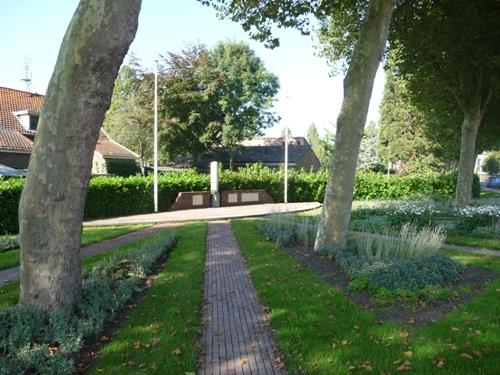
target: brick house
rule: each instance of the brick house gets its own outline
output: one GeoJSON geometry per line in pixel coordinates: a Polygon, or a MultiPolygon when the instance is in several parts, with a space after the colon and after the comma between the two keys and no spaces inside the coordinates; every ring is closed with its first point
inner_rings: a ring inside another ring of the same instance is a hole
{"type": "MultiPolygon", "coordinates": [[[[39,94],[22,91],[4,87],[0,87],[0,164],[17,169],[27,169],[37,127],[39,115],[42,108],[44,96],[39,94]]],[[[92,169],[92,174],[124,174],[137,168],[138,155],[130,150],[114,141],[101,129],[93,158],[92,169]]]]}

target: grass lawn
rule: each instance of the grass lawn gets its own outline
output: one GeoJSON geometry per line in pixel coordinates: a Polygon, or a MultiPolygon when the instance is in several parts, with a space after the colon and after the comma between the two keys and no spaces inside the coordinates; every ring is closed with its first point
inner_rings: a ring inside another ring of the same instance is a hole
{"type": "Polygon", "coordinates": [[[480,198],[500,198],[500,189],[499,192],[488,191],[482,190],[480,194],[480,198]]]}
{"type": "Polygon", "coordinates": [[[176,230],[180,237],[178,244],[170,256],[165,267],[159,274],[153,285],[135,308],[126,324],[106,347],[102,348],[102,356],[93,367],[91,374],[136,374],[142,372],[149,374],[195,374],[197,365],[198,343],[200,334],[203,275],[205,255],[206,223],[193,223],[176,230]]]}
{"type": "MultiPolygon", "coordinates": [[[[380,323],[372,313],[360,307],[275,245],[265,240],[258,232],[256,220],[240,220],[232,222],[232,227],[245,257],[255,286],[261,301],[268,309],[271,323],[280,348],[285,355],[285,362],[289,371],[296,374],[348,374],[353,373],[394,374],[404,371],[419,374],[498,374],[500,350],[500,328],[499,322],[500,302],[500,280],[495,281],[473,300],[449,314],[442,320],[420,327],[395,323],[380,323]]],[[[483,257],[471,254],[453,253],[457,259],[467,264],[482,265],[495,270],[500,270],[500,257],[483,257]]]]}
{"type": "Polygon", "coordinates": [[[500,238],[483,238],[471,236],[456,235],[450,234],[446,238],[446,243],[465,246],[476,247],[482,247],[484,248],[500,250],[500,238]]]}
{"type": "MultiPolygon", "coordinates": [[[[86,246],[112,238],[116,237],[145,228],[151,225],[139,224],[141,225],[126,225],[120,226],[98,227],[84,227],[83,230],[81,243],[82,247],[86,246]]],[[[0,253],[0,270],[6,269],[18,266],[20,263],[20,249],[13,249],[8,251],[0,253]]]]}
{"type": "MultiPolygon", "coordinates": [[[[158,234],[153,234],[142,239],[99,253],[90,256],[82,260],[82,266],[86,269],[90,269],[93,263],[97,262],[116,253],[137,247],[152,241],[152,239],[158,234]]],[[[1,286],[0,287],[0,309],[13,305],[17,303],[20,290],[19,280],[15,282],[7,283],[1,286]]],[[[160,232],[160,236],[165,236],[173,231],[177,231],[177,229],[173,229],[160,232]]]]}

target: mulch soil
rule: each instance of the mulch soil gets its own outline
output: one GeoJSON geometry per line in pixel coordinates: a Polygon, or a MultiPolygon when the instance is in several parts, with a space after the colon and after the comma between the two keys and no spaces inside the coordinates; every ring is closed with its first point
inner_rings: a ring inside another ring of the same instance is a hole
{"type": "Polygon", "coordinates": [[[87,374],[95,362],[99,359],[100,351],[113,337],[117,335],[120,329],[128,320],[131,312],[138,304],[148,291],[149,287],[153,285],[155,279],[165,266],[171,251],[175,250],[175,245],[173,248],[163,253],[151,268],[151,272],[146,278],[143,283],[141,291],[134,294],[131,299],[124,308],[115,316],[113,320],[105,324],[104,328],[100,334],[96,337],[86,339],[82,350],[73,356],[75,365],[74,370],[74,374],[87,374]]]}
{"type": "Polygon", "coordinates": [[[332,257],[324,257],[313,251],[312,247],[294,246],[283,249],[289,254],[306,266],[319,276],[342,292],[361,307],[370,310],[380,321],[392,321],[415,325],[421,325],[441,319],[449,312],[468,301],[483,290],[489,282],[500,277],[500,274],[481,267],[464,267],[464,272],[456,283],[445,286],[456,292],[453,300],[439,301],[428,304],[423,302],[409,305],[401,301],[395,304],[382,306],[367,292],[351,292],[347,290],[351,280],[346,276],[341,267],[332,257]],[[459,292],[459,286],[471,285],[470,292],[459,292]]]}

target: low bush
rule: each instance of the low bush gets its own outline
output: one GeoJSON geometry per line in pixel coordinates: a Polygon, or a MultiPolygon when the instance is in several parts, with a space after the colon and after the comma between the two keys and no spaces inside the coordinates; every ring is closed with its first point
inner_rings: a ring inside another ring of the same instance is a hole
{"type": "Polygon", "coordinates": [[[280,246],[288,246],[294,243],[298,242],[306,246],[312,245],[315,239],[317,231],[317,226],[315,218],[305,216],[300,218],[300,220],[293,220],[289,215],[276,214],[270,216],[268,220],[263,221],[260,225],[260,231],[264,236],[265,238],[274,242],[280,246]]]}
{"type": "Polygon", "coordinates": [[[140,287],[142,281],[154,263],[167,249],[171,249],[176,244],[177,236],[172,235],[165,238],[160,237],[149,245],[123,253],[117,254],[95,265],[91,272],[85,272],[82,276],[82,297],[73,315],[62,313],[56,313],[47,317],[39,310],[31,306],[17,306],[0,310],[0,375],[17,374],[61,375],[73,374],[73,366],[71,355],[81,349],[86,338],[97,335],[102,329],[104,324],[114,316],[140,287]]]}
{"type": "Polygon", "coordinates": [[[12,235],[6,234],[4,235],[0,235],[0,253],[1,253],[8,250],[13,249],[19,246],[18,237],[17,235],[12,235]]]}
{"type": "Polygon", "coordinates": [[[377,268],[369,275],[369,284],[375,286],[383,287],[389,290],[395,290],[400,289],[412,291],[416,291],[430,285],[437,285],[441,286],[456,281],[459,277],[462,270],[462,266],[446,255],[440,253],[428,256],[419,256],[408,259],[399,259],[390,264],[377,268]]]}

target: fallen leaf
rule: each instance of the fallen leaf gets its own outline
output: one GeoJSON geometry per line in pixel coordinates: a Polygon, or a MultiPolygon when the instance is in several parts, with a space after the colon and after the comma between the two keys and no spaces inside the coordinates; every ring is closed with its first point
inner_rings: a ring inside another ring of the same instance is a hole
{"type": "Polygon", "coordinates": [[[143,363],[139,364],[137,367],[140,369],[145,368],[146,365],[143,363]]]}
{"type": "Polygon", "coordinates": [[[409,361],[405,361],[396,369],[399,371],[408,371],[412,370],[411,363],[409,361]]]}
{"type": "Polygon", "coordinates": [[[96,371],[100,373],[103,373],[105,370],[102,368],[97,368],[96,371]]]}
{"type": "Polygon", "coordinates": [[[139,349],[141,345],[141,342],[139,341],[137,341],[133,343],[133,346],[135,349],[139,349]]]}
{"type": "Polygon", "coordinates": [[[246,359],[241,359],[241,365],[244,365],[248,363],[248,360],[246,359]]]}
{"type": "Polygon", "coordinates": [[[178,356],[181,354],[182,354],[182,353],[181,349],[177,348],[175,349],[170,353],[178,356]]]}
{"type": "Polygon", "coordinates": [[[440,357],[438,357],[435,362],[436,366],[436,367],[441,368],[443,368],[445,364],[444,359],[440,357]]]}
{"type": "Polygon", "coordinates": [[[451,330],[456,332],[460,331],[460,329],[456,327],[452,327],[451,330]]]}
{"type": "Polygon", "coordinates": [[[412,357],[413,353],[412,351],[405,351],[404,354],[406,357],[412,357]]]}
{"type": "Polygon", "coordinates": [[[463,352],[465,353],[461,353],[460,355],[462,358],[466,358],[467,359],[472,360],[473,358],[470,354],[463,352]]]}
{"type": "Polygon", "coordinates": [[[109,341],[109,337],[105,335],[103,335],[100,337],[100,341],[109,341]]]}

